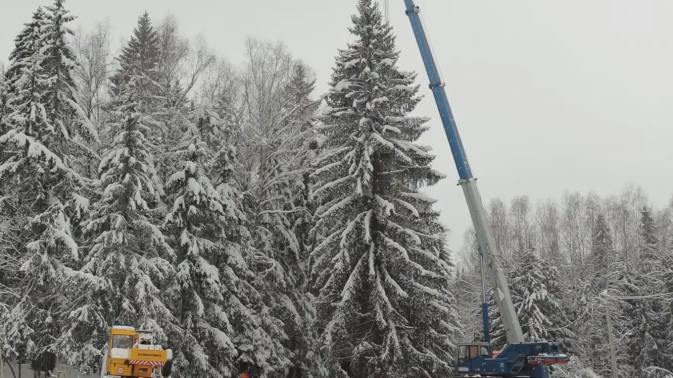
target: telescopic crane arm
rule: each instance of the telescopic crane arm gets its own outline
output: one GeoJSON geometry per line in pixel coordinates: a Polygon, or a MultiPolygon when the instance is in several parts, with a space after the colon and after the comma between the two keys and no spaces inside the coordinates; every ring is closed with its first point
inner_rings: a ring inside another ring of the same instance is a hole
{"type": "MultiPolygon", "coordinates": [[[[449,104],[447,95],[425,31],[420,16],[420,9],[415,5],[413,0],[404,0],[406,7],[406,13],[409,17],[412,27],[430,82],[430,88],[433,93],[450,146],[460,179],[458,184],[462,186],[474,226],[484,263],[499,311],[509,344],[516,344],[524,342],[524,338],[510,294],[507,279],[503,271],[501,257],[496,247],[487,219],[485,210],[461,139],[449,104]]],[[[488,335],[488,324],[484,324],[485,335],[488,335]]],[[[483,321],[487,323],[486,312],[483,321]]]]}
{"type": "Polygon", "coordinates": [[[470,342],[457,344],[454,377],[485,376],[507,378],[521,377],[536,378],[549,378],[547,365],[566,364],[569,360],[560,343],[543,341],[525,341],[509,290],[507,279],[504,273],[501,256],[497,250],[487,219],[485,210],[454,119],[437,65],[434,59],[430,44],[422,23],[419,8],[414,4],[414,0],[404,0],[405,5],[430,82],[430,89],[432,90],[460,179],[459,184],[463,189],[475,230],[482,259],[482,306],[484,334],[484,342],[470,342]],[[488,273],[488,277],[501,318],[508,344],[495,355],[491,349],[484,273],[488,273]]]}

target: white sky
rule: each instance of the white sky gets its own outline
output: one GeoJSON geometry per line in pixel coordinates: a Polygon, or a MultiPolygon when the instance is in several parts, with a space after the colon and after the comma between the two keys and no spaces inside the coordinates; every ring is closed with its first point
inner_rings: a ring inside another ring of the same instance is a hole
{"type": "MultiPolygon", "coordinates": [[[[673,37],[673,3],[669,0],[510,0],[416,0],[423,11],[461,135],[485,201],[497,196],[508,202],[516,195],[530,195],[534,200],[560,196],[564,190],[595,191],[602,196],[617,193],[627,182],[642,185],[655,205],[665,206],[673,193],[673,37]]],[[[244,37],[253,36],[272,41],[283,40],[295,56],[307,62],[318,74],[318,94],[326,91],[337,48],[344,48],[351,37],[347,30],[357,0],[67,0],[66,5],[85,27],[108,18],[113,26],[113,43],[130,35],[144,9],[157,21],[168,12],[176,15],[185,34],[192,36],[202,33],[217,52],[235,63],[241,61],[244,37]]],[[[434,167],[449,177],[427,193],[438,199],[445,223],[452,229],[451,246],[457,251],[470,220],[461,189],[456,186],[457,175],[415,41],[401,0],[391,0],[390,18],[398,37],[398,48],[402,53],[399,69],[418,72],[425,98],[415,113],[432,117],[432,130],[420,142],[433,146],[438,157],[434,167]]],[[[50,0],[0,0],[0,61],[5,61],[13,46],[13,39],[37,6],[50,0]]]]}

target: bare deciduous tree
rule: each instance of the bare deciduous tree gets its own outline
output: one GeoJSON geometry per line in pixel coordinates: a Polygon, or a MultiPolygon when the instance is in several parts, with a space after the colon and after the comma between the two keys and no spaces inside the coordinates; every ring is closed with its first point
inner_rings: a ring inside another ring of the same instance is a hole
{"type": "Polygon", "coordinates": [[[528,247],[528,243],[534,242],[533,224],[531,210],[530,199],[526,196],[521,196],[513,198],[511,207],[512,227],[513,236],[515,244],[514,247],[521,251],[528,247]]]}
{"type": "Polygon", "coordinates": [[[77,55],[79,65],[75,70],[75,78],[77,82],[77,99],[89,119],[95,122],[100,120],[102,113],[102,105],[106,99],[107,80],[111,71],[112,61],[110,50],[109,32],[110,28],[109,21],[97,23],[92,31],[86,31],[80,27],[75,36],[74,45],[77,55]]]}
{"type": "Polygon", "coordinates": [[[508,218],[506,205],[499,199],[492,199],[489,204],[489,218],[490,224],[495,241],[497,249],[503,257],[505,261],[509,261],[513,254],[513,250],[510,244],[511,239],[509,233],[511,232],[509,219],[508,218]]]}
{"type": "Polygon", "coordinates": [[[583,196],[579,193],[571,193],[565,192],[562,198],[561,233],[562,248],[567,255],[572,266],[577,269],[573,269],[574,279],[579,279],[579,276],[585,267],[587,257],[590,251],[591,243],[591,229],[587,227],[585,200],[583,196]]]}
{"type": "Polygon", "coordinates": [[[544,257],[551,259],[557,263],[563,260],[560,247],[560,214],[557,202],[553,200],[548,200],[538,204],[536,214],[537,222],[537,226],[540,236],[538,241],[541,252],[544,257]]]}
{"type": "Polygon", "coordinates": [[[243,141],[242,161],[248,172],[256,172],[255,186],[264,190],[275,184],[275,173],[279,165],[294,166],[289,160],[302,158],[301,154],[308,152],[300,149],[304,135],[299,123],[307,121],[299,115],[308,104],[296,104],[296,98],[288,93],[287,89],[299,62],[295,60],[287,50],[286,46],[280,43],[274,45],[248,37],[246,44],[247,62],[242,74],[242,97],[244,110],[243,141]]]}
{"type": "Polygon", "coordinates": [[[200,77],[209,66],[215,62],[215,56],[210,50],[204,38],[200,35],[191,42],[180,34],[179,25],[174,15],[167,15],[158,26],[158,31],[161,57],[158,69],[159,85],[170,108],[184,102],[198,82],[200,77]]]}
{"type": "Polygon", "coordinates": [[[206,98],[212,102],[224,93],[234,93],[240,90],[239,82],[239,75],[235,67],[226,60],[227,59],[217,57],[213,64],[209,66],[205,72],[200,89],[200,95],[204,98],[206,98]]]}
{"type": "Polygon", "coordinates": [[[214,62],[204,71],[201,82],[199,93],[199,97],[206,100],[215,105],[217,111],[235,125],[241,126],[243,121],[243,103],[242,78],[237,69],[225,59],[221,58],[216,58],[214,62]]]}

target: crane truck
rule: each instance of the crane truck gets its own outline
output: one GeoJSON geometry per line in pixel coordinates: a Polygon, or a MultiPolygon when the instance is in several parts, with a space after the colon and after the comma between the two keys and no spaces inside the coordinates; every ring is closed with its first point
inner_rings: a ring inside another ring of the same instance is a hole
{"type": "Polygon", "coordinates": [[[137,330],[132,327],[122,326],[115,326],[111,328],[109,340],[101,369],[101,378],[147,378],[170,377],[172,365],[172,349],[164,349],[159,345],[155,345],[152,331],[137,330]]]}
{"type": "Polygon", "coordinates": [[[560,343],[543,341],[526,341],[524,337],[510,293],[506,276],[503,270],[502,258],[497,249],[487,219],[482,200],[450,107],[447,96],[420,14],[420,8],[414,4],[414,0],[404,0],[407,15],[410,21],[430,83],[429,86],[433,94],[460,178],[459,183],[463,190],[476,233],[482,261],[482,315],[484,338],[483,342],[459,344],[454,369],[454,376],[475,376],[548,378],[547,365],[568,363],[568,359],[560,343]],[[501,317],[508,345],[500,351],[494,354],[491,348],[484,271],[487,271],[494,298],[501,317]]]}

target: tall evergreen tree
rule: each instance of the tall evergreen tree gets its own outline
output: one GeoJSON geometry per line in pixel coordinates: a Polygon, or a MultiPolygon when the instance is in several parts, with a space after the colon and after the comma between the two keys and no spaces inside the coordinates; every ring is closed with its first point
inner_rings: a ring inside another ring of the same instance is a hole
{"type": "MultiPolygon", "coordinates": [[[[275,291],[258,283],[262,281],[257,274],[261,266],[268,273],[273,271],[274,263],[254,248],[254,241],[249,230],[250,224],[244,212],[243,198],[236,184],[236,174],[241,168],[237,160],[236,134],[232,127],[214,111],[211,104],[205,103],[197,107],[192,117],[193,123],[190,133],[201,141],[202,155],[200,162],[203,174],[199,176],[201,181],[213,186],[216,191],[210,194],[220,201],[223,213],[219,214],[219,225],[213,227],[221,232],[219,239],[220,247],[219,254],[212,262],[219,270],[222,284],[221,293],[223,297],[221,305],[232,325],[229,334],[237,352],[236,358],[226,363],[235,363],[233,367],[229,365],[219,371],[226,377],[230,368],[236,373],[242,368],[272,376],[287,369],[290,363],[287,350],[282,344],[287,338],[280,321],[274,316],[265,299],[275,291]]],[[[182,166],[192,166],[193,164],[184,162],[182,166]]],[[[210,208],[213,215],[218,212],[210,208]]]]}
{"type": "Polygon", "coordinates": [[[318,145],[316,130],[313,126],[313,119],[319,103],[309,98],[315,87],[315,79],[310,78],[307,67],[302,63],[297,63],[292,79],[287,89],[293,99],[292,104],[299,108],[291,121],[295,121],[299,134],[297,144],[299,148],[299,157],[296,161],[297,174],[290,184],[292,188],[290,201],[298,211],[294,211],[293,230],[297,238],[300,261],[307,261],[306,253],[311,243],[310,230],[313,224],[313,214],[314,210],[312,202],[311,185],[311,174],[313,170],[311,163],[316,156],[318,145]]]}
{"type": "Polygon", "coordinates": [[[616,256],[610,230],[604,215],[600,213],[596,219],[595,225],[592,231],[591,256],[591,263],[593,268],[592,277],[596,292],[599,293],[605,289],[606,277],[608,273],[611,260],[616,256]]]}
{"type": "MultiPolygon", "coordinates": [[[[668,336],[667,324],[670,317],[669,302],[666,298],[653,298],[645,300],[641,299],[625,300],[628,306],[626,312],[627,321],[626,328],[630,335],[628,343],[629,354],[638,356],[637,361],[629,361],[635,368],[636,373],[642,378],[655,377],[661,372],[646,371],[651,366],[664,367],[668,359],[666,351],[668,336]]],[[[660,254],[655,221],[649,209],[645,206],[641,212],[640,233],[640,257],[636,266],[628,266],[621,268],[627,272],[624,280],[632,285],[622,284],[617,288],[622,290],[621,295],[629,296],[641,296],[656,295],[666,291],[666,254],[660,254]]]]}
{"type": "Polygon", "coordinates": [[[237,222],[238,218],[227,216],[236,213],[231,209],[236,204],[226,203],[207,176],[202,164],[211,156],[208,147],[197,134],[182,144],[178,153],[181,169],[174,174],[166,184],[168,195],[174,202],[172,210],[167,216],[165,226],[177,253],[177,305],[172,306],[185,332],[178,344],[178,353],[176,363],[180,376],[187,377],[230,377],[235,370],[236,349],[232,342],[233,328],[229,320],[232,313],[237,311],[241,301],[236,297],[238,290],[230,291],[240,280],[234,272],[241,269],[237,264],[243,260],[238,248],[228,248],[220,242],[226,238],[226,226],[231,222],[237,222]]]}
{"type": "Polygon", "coordinates": [[[268,198],[277,198],[267,210],[265,226],[272,231],[274,236],[268,239],[277,250],[276,260],[284,266],[286,281],[279,284],[275,281],[272,286],[277,292],[270,291],[269,298],[277,310],[277,316],[283,321],[288,338],[287,347],[294,355],[291,377],[311,376],[311,371],[315,371],[317,362],[309,351],[313,348],[312,342],[315,338],[310,327],[315,311],[311,298],[307,292],[308,250],[311,242],[310,231],[313,225],[313,206],[311,200],[310,183],[311,161],[315,156],[314,131],[312,125],[312,119],[318,103],[310,98],[315,86],[315,80],[309,76],[308,68],[299,61],[295,65],[291,79],[285,86],[283,95],[287,104],[283,109],[284,117],[283,125],[281,129],[286,136],[283,143],[277,147],[272,169],[275,183],[267,193],[268,198]]]}
{"type": "Polygon", "coordinates": [[[65,135],[69,145],[58,146],[52,142],[51,148],[63,149],[62,155],[68,155],[72,158],[71,165],[75,164],[75,157],[86,155],[90,158],[97,158],[96,154],[81,142],[98,142],[97,132],[81,107],[77,103],[74,91],[76,86],[73,77],[73,70],[77,65],[73,50],[68,43],[68,38],[75,33],[66,25],[75,19],[64,7],[65,0],[54,0],[54,4],[47,7],[41,38],[43,46],[39,52],[42,57],[41,65],[45,84],[43,101],[49,122],[57,130],[65,135]]]}
{"type": "Polygon", "coordinates": [[[70,20],[61,0],[56,0],[53,6],[47,7],[48,12],[38,11],[34,14],[32,23],[26,27],[19,37],[8,74],[11,95],[7,105],[11,112],[6,118],[4,135],[0,136],[0,150],[5,151],[0,168],[0,192],[15,194],[3,197],[2,209],[25,220],[16,236],[21,250],[21,281],[19,289],[24,295],[17,307],[28,313],[20,323],[31,329],[17,330],[13,333],[21,336],[17,347],[26,351],[26,335],[32,334],[32,352],[39,353],[46,350],[55,351],[54,341],[60,334],[59,304],[63,301],[60,287],[67,282],[67,268],[79,258],[79,249],[74,237],[73,222],[80,217],[88,201],[77,193],[86,185],[74,169],[72,162],[82,147],[80,140],[96,140],[97,136],[86,117],[74,101],[67,79],[76,64],[65,51],[70,51],[63,33],[69,32],[65,24],[70,20]]]}
{"type": "Polygon", "coordinates": [[[240,210],[240,197],[230,195],[235,192],[225,186],[229,183],[223,183],[217,188],[211,183],[204,165],[214,157],[208,145],[202,141],[202,135],[208,136],[218,129],[216,116],[203,111],[197,113],[196,128],[192,128],[191,137],[184,141],[178,153],[181,170],[175,173],[167,184],[167,189],[174,202],[173,210],[167,215],[166,226],[178,253],[178,278],[179,306],[174,307],[187,334],[181,341],[179,360],[175,361],[183,376],[201,376],[228,377],[237,372],[242,362],[269,373],[285,367],[283,360],[284,350],[274,335],[267,333],[264,315],[258,312],[260,295],[246,282],[253,274],[247,264],[244,246],[238,243],[240,234],[233,232],[244,219],[240,210]]]}
{"type": "MultiPolygon", "coordinates": [[[[600,302],[603,317],[605,314],[605,306],[610,306],[611,314],[612,331],[615,337],[618,364],[620,377],[629,377],[640,376],[641,370],[641,363],[647,363],[646,359],[635,363],[631,359],[635,356],[640,356],[645,347],[645,341],[649,336],[650,327],[644,324],[649,316],[646,302],[635,300],[616,300],[610,299],[600,302]]],[[[642,295],[645,289],[642,278],[634,268],[628,264],[628,257],[620,257],[610,265],[605,294],[611,297],[620,296],[628,297],[642,295]]],[[[601,359],[597,359],[594,370],[608,375],[611,370],[608,364],[609,359],[602,359],[604,366],[600,365],[601,359]]],[[[658,359],[658,356],[650,356],[654,359],[658,359]]],[[[607,324],[605,324],[606,330],[604,334],[607,334],[607,324]]]]}
{"type": "Polygon", "coordinates": [[[42,45],[41,37],[42,35],[41,29],[45,21],[45,13],[43,7],[38,7],[38,9],[34,12],[30,23],[25,24],[23,29],[14,40],[15,46],[9,57],[11,64],[5,73],[8,90],[15,95],[17,94],[16,82],[23,76],[23,64],[27,64],[34,55],[41,49],[42,45]]]}
{"type": "MultiPolygon", "coordinates": [[[[659,334],[663,336],[660,349],[663,355],[663,367],[669,370],[673,370],[673,340],[673,313],[673,305],[669,300],[661,305],[661,315],[660,322],[663,326],[659,334]]],[[[671,250],[668,250],[664,256],[668,256],[662,260],[662,264],[659,276],[663,285],[664,290],[668,293],[673,292],[673,259],[670,258],[671,250]]]]}
{"type": "Polygon", "coordinates": [[[426,372],[433,376],[449,374],[458,329],[454,297],[450,290],[450,266],[441,258],[444,245],[444,229],[438,220],[439,213],[432,209],[433,200],[418,193],[421,186],[435,183],[443,177],[429,167],[434,156],[415,142],[426,129],[422,124],[427,120],[407,116],[419,102],[414,74],[400,72],[395,65],[399,57],[391,27],[383,22],[378,4],[371,0],[360,0],[350,30],[357,40],[339,52],[327,101],[330,108],[324,118],[325,150],[315,161],[317,168],[313,175],[316,181],[314,194],[324,201],[316,211],[317,227],[323,238],[312,252],[314,287],[319,294],[317,311],[328,359],[340,361],[340,366],[334,366],[332,376],[371,377],[405,377],[426,372]]]}
{"type": "MultiPolygon", "coordinates": [[[[39,249],[40,230],[33,231],[31,219],[38,213],[44,213],[47,219],[50,194],[47,190],[43,190],[40,180],[35,176],[37,172],[47,173],[65,172],[69,171],[60,158],[47,148],[40,140],[42,133],[49,132],[41,113],[36,113],[32,118],[30,111],[41,106],[41,94],[43,86],[40,81],[40,58],[37,53],[41,47],[40,40],[44,12],[39,8],[33,15],[33,21],[24,28],[15,41],[15,48],[10,57],[12,60],[6,74],[7,82],[11,89],[7,104],[10,111],[4,118],[4,125],[0,139],[1,162],[0,171],[0,191],[3,195],[0,205],[4,216],[18,220],[14,237],[18,239],[17,258],[23,260],[36,254],[29,249],[31,241],[39,249]],[[19,192],[22,196],[8,195],[19,192]]],[[[11,309],[7,321],[11,326],[5,330],[7,344],[13,354],[21,361],[35,356],[40,348],[45,347],[35,342],[36,325],[47,317],[44,311],[36,311],[35,299],[46,290],[43,285],[36,287],[36,283],[45,281],[42,274],[28,274],[26,266],[16,277],[16,290],[22,294],[21,298],[10,303],[11,309]]],[[[60,259],[53,252],[44,266],[53,262],[60,266],[60,259]]],[[[68,245],[75,243],[70,234],[63,232],[63,236],[70,238],[68,245]]],[[[62,215],[65,221],[65,214],[61,212],[57,216],[62,215]]],[[[47,266],[47,271],[52,271],[51,266],[47,266]]]]}
{"type": "MultiPolygon", "coordinates": [[[[512,298],[525,339],[529,341],[538,341],[542,340],[560,342],[569,347],[573,336],[572,332],[558,326],[570,323],[564,312],[561,303],[562,292],[559,286],[560,277],[557,269],[541,259],[530,242],[524,249],[518,248],[514,256],[513,270],[509,273],[510,289],[512,298]]],[[[500,315],[495,305],[493,296],[491,291],[490,301],[493,308],[490,312],[491,317],[492,337],[492,342],[495,348],[502,348],[507,342],[500,315]]]]}
{"type": "Polygon", "coordinates": [[[561,294],[558,285],[559,275],[556,269],[545,264],[539,257],[530,242],[527,247],[519,251],[511,285],[515,294],[513,299],[517,308],[525,338],[532,341],[539,340],[550,340],[562,342],[570,338],[558,331],[549,331],[561,324],[567,324],[566,319],[555,317],[563,311],[560,305],[560,298],[555,295],[561,294]]]}
{"type": "Polygon", "coordinates": [[[154,169],[152,156],[148,152],[148,143],[144,135],[147,129],[143,122],[143,115],[139,112],[133,80],[117,99],[114,119],[122,119],[122,124],[116,127],[120,130],[111,149],[102,160],[99,166],[99,188],[103,198],[92,208],[90,218],[85,225],[85,233],[90,239],[91,249],[81,270],[71,272],[70,298],[68,315],[73,324],[62,336],[62,350],[68,358],[68,363],[90,367],[100,366],[100,353],[91,353],[100,350],[106,341],[109,329],[112,325],[123,324],[154,331],[159,344],[180,333],[176,320],[167,306],[165,288],[170,286],[176,275],[174,265],[175,253],[166,241],[157,223],[160,200],[163,191],[154,169]]]}
{"type": "Polygon", "coordinates": [[[647,265],[647,269],[656,268],[650,264],[658,260],[658,255],[657,250],[659,243],[656,234],[656,229],[655,222],[651,213],[646,206],[641,212],[640,232],[641,240],[641,260],[647,265]]]}
{"type": "MultiPolygon", "coordinates": [[[[576,318],[572,316],[572,309],[571,305],[572,301],[563,299],[568,295],[567,288],[563,285],[564,280],[562,275],[559,271],[559,267],[552,262],[543,259],[541,261],[545,287],[550,301],[556,302],[558,310],[546,313],[552,324],[552,328],[547,330],[548,340],[562,343],[567,353],[576,355],[578,351],[575,341],[577,336],[569,326],[576,318]]],[[[545,310],[551,310],[548,306],[545,310]]]]}
{"type": "Polygon", "coordinates": [[[628,347],[625,341],[626,320],[624,316],[625,307],[622,302],[617,302],[604,298],[602,294],[615,295],[629,295],[625,290],[632,290],[633,276],[624,258],[618,259],[611,264],[609,260],[617,258],[611,236],[611,231],[603,215],[599,214],[592,230],[591,263],[593,269],[582,285],[582,299],[580,303],[584,311],[580,316],[584,318],[575,323],[575,334],[583,336],[578,342],[581,352],[580,356],[587,365],[591,366],[593,371],[602,376],[611,376],[611,367],[610,354],[606,352],[605,340],[608,334],[606,318],[607,306],[611,306],[612,330],[616,337],[620,371],[629,376],[629,366],[623,362],[628,353],[628,347]]]}
{"type": "MultiPolygon", "coordinates": [[[[0,68],[0,135],[4,134],[6,130],[7,124],[6,126],[7,119],[6,119],[9,111],[8,106],[9,95],[8,90],[7,80],[5,78],[5,72],[0,68]]],[[[2,157],[0,155],[0,161],[2,161],[2,157]]]]}
{"type": "MultiPolygon", "coordinates": [[[[121,54],[118,59],[120,64],[120,68],[111,78],[113,93],[118,94],[121,88],[133,78],[140,81],[142,88],[136,88],[142,90],[145,95],[153,93],[154,86],[150,81],[156,79],[156,70],[160,60],[159,37],[152,23],[148,13],[144,11],[144,14],[139,18],[138,23],[129,42],[122,50],[121,54]]],[[[144,102],[149,100],[144,96],[140,96],[137,101],[144,102]]]]}

